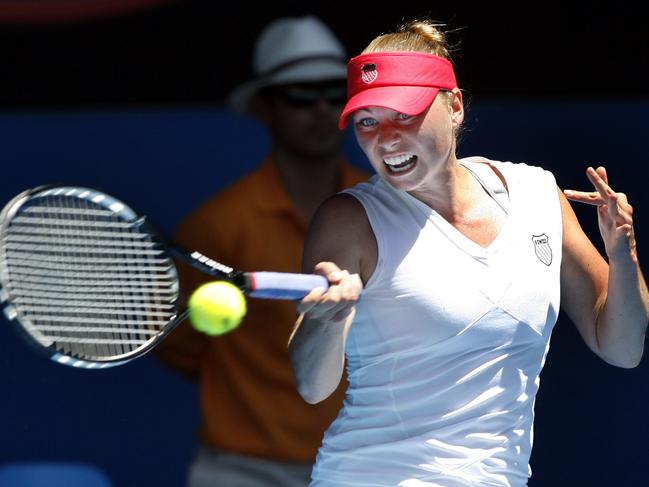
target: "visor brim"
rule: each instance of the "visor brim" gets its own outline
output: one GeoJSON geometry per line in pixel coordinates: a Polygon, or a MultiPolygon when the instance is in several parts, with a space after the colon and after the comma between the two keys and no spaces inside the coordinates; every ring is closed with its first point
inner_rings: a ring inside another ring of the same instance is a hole
{"type": "Polygon", "coordinates": [[[407,86],[383,86],[364,90],[351,97],[346,104],[339,119],[339,129],[344,129],[347,123],[349,116],[354,112],[361,109],[375,106],[389,109],[412,116],[420,114],[430,106],[441,89],[437,87],[407,86]]]}

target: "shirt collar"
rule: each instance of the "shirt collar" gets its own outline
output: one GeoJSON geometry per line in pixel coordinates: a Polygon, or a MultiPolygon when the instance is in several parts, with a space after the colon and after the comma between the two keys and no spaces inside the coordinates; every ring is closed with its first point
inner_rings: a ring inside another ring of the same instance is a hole
{"type": "Polygon", "coordinates": [[[295,212],[294,206],[282,184],[277,167],[270,155],[264,161],[257,172],[253,197],[254,197],[260,210],[275,212],[287,211],[288,212],[295,212]]]}
{"type": "MultiPolygon", "coordinates": [[[[293,203],[285,189],[281,181],[277,167],[272,156],[268,156],[261,165],[257,173],[253,198],[254,196],[259,209],[271,212],[289,212],[299,217],[298,213],[293,203]]],[[[353,186],[356,182],[354,175],[348,163],[341,157],[338,163],[339,179],[337,191],[353,186]]]]}

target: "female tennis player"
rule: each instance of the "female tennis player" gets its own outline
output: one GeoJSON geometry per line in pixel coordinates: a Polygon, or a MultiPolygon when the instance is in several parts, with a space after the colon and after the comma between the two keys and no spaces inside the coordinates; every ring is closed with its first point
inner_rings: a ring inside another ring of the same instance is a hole
{"type": "Polygon", "coordinates": [[[560,302],[589,347],[604,360],[619,367],[635,367],[641,359],[649,312],[648,291],[638,263],[631,208],[625,195],[611,188],[604,167],[585,171],[593,191],[558,191],[553,175],[540,168],[473,157],[456,158],[456,136],[464,117],[462,93],[458,88],[443,33],[432,23],[417,21],[373,40],[363,53],[349,62],[348,78],[349,98],[339,123],[353,123],[358,141],[378,175],[324,203],[312,223],[305,246],[304,270],[325,274],[332,287],[313,291],[299,303],[300,316],[289,345],[299,392],[313,404],[327,397],[339,383],[346,355],[349,384],[345,405],[325,435],[312,474],[312,486],[418,486],[469,487],[525,486],[529,475],[534,400],[560,302]],[[600,255],[582,230],[567,198],[596,206],[607,260],[600,255]]]}

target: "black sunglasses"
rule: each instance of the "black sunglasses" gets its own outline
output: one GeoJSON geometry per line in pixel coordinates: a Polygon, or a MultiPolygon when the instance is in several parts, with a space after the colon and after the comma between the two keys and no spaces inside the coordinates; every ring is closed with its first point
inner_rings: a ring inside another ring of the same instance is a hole
{"type": "Polygon", "coordinates": [[[301,108],[314,107],[320,100],[324,100],[333,105],[343,105],[347,102],[346,85],[289,85],[287,86],[277,87],[275,91],[276,95],[284,102],[292,107],[301,108]]]}

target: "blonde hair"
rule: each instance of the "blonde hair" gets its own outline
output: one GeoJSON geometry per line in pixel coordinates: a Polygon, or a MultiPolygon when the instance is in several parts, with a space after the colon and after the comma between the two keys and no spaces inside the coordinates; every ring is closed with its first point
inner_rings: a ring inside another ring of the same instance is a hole
{"type": "MultiPolygon", "coordinates": [[[[429,20],[413,20],[398,27],[396,31],[378,36],[363,50],[362,54],[391,51],[411,51],[432,54],[452,61],[450,56],[451,48],[447,40],[446,33],[440,29],[445,25],[429,20]]],[[[454,97],[453,92],[443,89],[440,94],[444,95],[450,108],[454,97]]],[[[457,145],[463,131],[463,125],[453,131],[457,145]]]]}
{"type": "Polygon", "coordinates": [[[422,52],[439,56],[450,60],[449,49],[445,33],[439,28],[444,25],[426,20],[414,20],[400,26],[395,32],[380,35],[370,42],[363,52],[363,54],[376,52],[395,51],[409,51],[422,52]]]}

